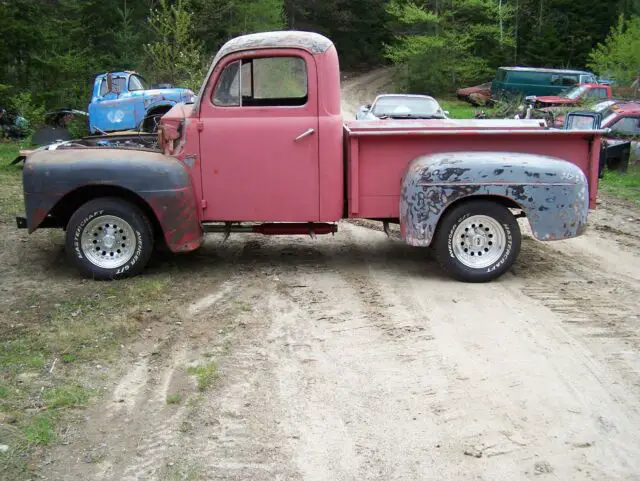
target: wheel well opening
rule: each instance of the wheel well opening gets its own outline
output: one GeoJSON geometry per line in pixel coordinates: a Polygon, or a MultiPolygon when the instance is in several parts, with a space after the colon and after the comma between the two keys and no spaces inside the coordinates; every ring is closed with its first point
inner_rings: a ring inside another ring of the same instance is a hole
{"type": "Polygon", "coordinates": [[[172,107],[171,105],[160,105],[162,106],[157,106],[152,108],[146,112],[145,117],[158,114],[163,114],[169,111],[172,107]]]}
{"type": "Polygon", "coordinates": [[[453,202],[447,206],[441,214],[437,224],[434,237],[439,232],[441,225],[441,221],[447,213],[451,211],[454,208],[464,204],[479,201],[488,201],[496,203],[503,206],[508,209],[513,209],[518,210],[522,213],[514,216],[516,218],[525,216],[525,212],[520,205],[510,198],[493,195],[480,195],[474,196],[464,197],[453,202]]]}
{"type": "Polygon", "coordinates": [[[113,197],[122,199],[129,202],[139,208],[147,217],[153,226],[154,234],[157,239],[164,239],[163,230],[155,214],[146,201],[132,191],[118,186],[96,185],[91,185],[79,188],[69,193],[57,202],[50,212],[50,215],[56,218],[61,226],[66,229],[69,220],[75,211],[81,206],[87,202],[96,198],[105,197],[113,197]]]}
{"type": "Polygon", "coordinates": [[[160,121],[155,118],[158,116],[162,116],[168,112],[172,107],[172,105],[161,105],[159,106],[153,107],[146,112],[144,117],[141,122],[141,126],[142,130],[148,131],[153,130],[153,127],[160,121]]]}
{"type": "Polygon", "coordinates": [[[453,202],[447,206],[443,214],[453,208],[465,203],[483,200],[497,203],[509,209],[516,209],[524,212],[521,206],[512,199],[511,198],[493,195],[480,195],[476,196],[464,197],[453,202]]]}

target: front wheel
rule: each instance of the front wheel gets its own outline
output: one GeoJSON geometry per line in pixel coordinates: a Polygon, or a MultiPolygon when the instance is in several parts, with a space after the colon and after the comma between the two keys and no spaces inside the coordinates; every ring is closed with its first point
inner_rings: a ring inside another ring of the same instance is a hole
{"type": "Polygon", "coordinates": [[[479,200],[466,202],[447,211],[439,223],[433,245],[437,260],[447,274],[459,280],[467,282],[486,282],[498,278],[512,266],[519,253],[521,242],[521,233],[516,218],[506,207],[494,202],[479,200]]]}
{"type": "Polygon", "coordinates": [[[66,251],[70,260],[85,276],[100,280],[113,280],[136,275],[145,268],[153,250],[153,230],[149,221],[142,211],[128,202],[117,198],[98,198],[85,203],[73,214],[68,223],[66,234],[66,251]]]}

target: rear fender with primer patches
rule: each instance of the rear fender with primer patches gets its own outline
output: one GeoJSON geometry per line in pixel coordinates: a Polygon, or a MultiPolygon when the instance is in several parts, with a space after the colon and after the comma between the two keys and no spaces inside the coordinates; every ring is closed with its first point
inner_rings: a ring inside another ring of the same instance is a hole
{"type": "Polygon", "coordinates": [[[535,239],[544,241],[565,239],[581,235],[586,225],[589,205],[588,185],[586,177],[579,167],[561,159],[538,155],[503,152],[451,152],[418,157],[411,162],[402,180],[400,207],[401,235],[410,246],[427,246],[431,244],[439,221],[447,208],[459,201],[476,197],[495,197],[497,201],[509,204],[513,201],[527,216],[535,239]]]}

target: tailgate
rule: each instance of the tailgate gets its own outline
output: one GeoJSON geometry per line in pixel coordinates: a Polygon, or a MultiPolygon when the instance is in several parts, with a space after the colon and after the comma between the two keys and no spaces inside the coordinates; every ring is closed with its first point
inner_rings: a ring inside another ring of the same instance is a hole
{"type": "Polygon", "coordinates": [[[354,121],[345,123],[345,138],[347,154],[348,217],[385,218],[399,218],[400,187],[402,178],[410,162],[418,156],[447,152],[470,151],[530,153],[558,158],[577,165],[588,179],[590,208],[595,209],[598,184],[598,171],[602,131],[550,130],[541,127],[539,121],[489,121],[440,121],[436,123],[407,121],[371,122],[354,121]]]}

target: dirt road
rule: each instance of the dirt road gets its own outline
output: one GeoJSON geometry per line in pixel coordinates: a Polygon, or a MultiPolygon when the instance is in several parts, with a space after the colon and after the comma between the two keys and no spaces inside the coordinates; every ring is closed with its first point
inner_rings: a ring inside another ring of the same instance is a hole
{"type": "MultiPolygon", "coordinates": [[[[175,260],[175,279],[183,293],[169,298],[163,314],[131,345],[123,346],[121,359],[108,376],[109,385],[101,402],[82,413],[82,422],[67,427],[60,445],[50,450],[42,470],[43,479],[59,481],[112,480],[358,480],[630,480],[640,479],[640,213],[608,199],[591,217],[587,235],[573,240],[543,244],[526,237],[515,269],[496,282],[483,285],[460,284],[445,278],[422,250],[410,248],[364,223],[342,222],[336,237],[309,238],[236,236],[221,246],[219,237],[212,236],[200,252],[175,260]]],[[[362,102],[353,93],[370,94],[371,78],[346,83],[347,106],[362,102]]],[[[42,261],[54,248],[44,243],[36,260],[42,261]]]]}

